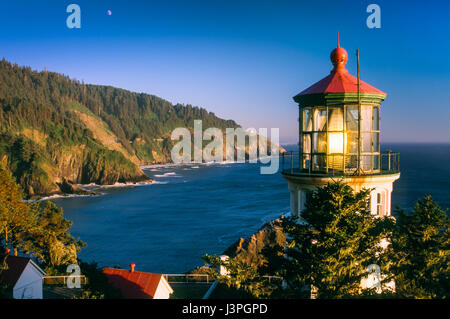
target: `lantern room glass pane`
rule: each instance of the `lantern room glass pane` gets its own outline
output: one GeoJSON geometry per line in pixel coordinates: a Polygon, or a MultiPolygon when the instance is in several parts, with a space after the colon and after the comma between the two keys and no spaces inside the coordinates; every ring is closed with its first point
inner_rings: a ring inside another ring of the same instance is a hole
{"type": "Polygon", "coordinates": [[[362,152],[372,152],[372,133],[361,133],[362,137],[362,152]]]}
{"type": "Polygon", "coordinates": [[[307,169],[309,169],[311,160],[311,155],[309,154],[303,154],[302,163],[302,168],[307,169]]]}
{"type": "Polygon", "coordinates": [[[312,170],[317,171],[324,171],[326,168],[326,156],[324,155],[313,155],[312,158],[312,170]]]}
{"type": "Polygon", "coordinates": [[[312,131],[312,112],[311,108],[305,108],[303,112],[303,131],[312,131]]]}
{"type": "Polygon", "coordinates": [[[379,108],[378,106],[374,106],[373,109],[373,130],[380,130],[379,123],[380,116],[379,112],[379,108]]]}
{"type": "Polygon", "coordinates": [[[311,134],[303,134],[303,153],[310,153],[311,151],[311,134]]]}
{"type": "Polygon", "coordinates": [[[361,131],[371,131],[372,129],[372,113],[373,113],[371,105],[362,105],[361,108],[361,131]]]}
{"type": "Polygon", "coordinates": [[[347,131],[357,131],[358,129],[358,106],[353,105],[349,105],[346,109],[346,127],[347,131]]]}
{"type": "Polygon", "coordinates": [[[342,155],[329,155],[328,158],[328,169],[334,171],[341,171],[343,170],[344,160],[344,156],[342,155]]]}
{"type": "Polygon", "coordinates": [[[373,155],[361,155],[361,167],[363,171],[370,171],[372,170],[373,162],[373,155]]]}
{"type": "Polygon", "coordinates": [[[313,133],[313,153],[325,153],[327,152],[327,148],[326,133],[313,133]]]}
{"type": "Polygon", "coordinates": [[[328,131],[342,131],[343,129],[343,109],[341,108],[329,108],[328,111],[328,131]]]}
{"type": "Polygon", "coordinates": [[[329,133],[328,134],[328,152],[329,154],[333,154],[340,153],[340,154],[344,153],[346,138],[346,134],[342,132],[331,132],[329,133]]]}
{"type": "Polygon", "coordinates": [[[315,108],[314,111],[314,131],[326,131],[326,108],[315,108]]]}
{"type": "Polygon", "coordinates": [[[380,142],[379,135],[381,134],[377,133],[373,133],[373,139],[372,152],[379,152],[379,148],[380,142]]]}
{"type": "Polygon", "coordinates": [[[357,167],[357,155],[347,155],[346,157],[345,168],[346,166],[346,171],[354,171],[357,167]]]}
{"type": "Polygon", "coordinates": [[[375,170],[379,170],[380,166],[379,167],[380,161],[380,155],[374,155],[373,158],[373,169],[375,170]]]}
{"type": "Polygon", "coordinates": [[[346,153],[355,154],[358,152],[358,133],[356,132],[350,132],[348,133],[347,134],[346,153]]]}

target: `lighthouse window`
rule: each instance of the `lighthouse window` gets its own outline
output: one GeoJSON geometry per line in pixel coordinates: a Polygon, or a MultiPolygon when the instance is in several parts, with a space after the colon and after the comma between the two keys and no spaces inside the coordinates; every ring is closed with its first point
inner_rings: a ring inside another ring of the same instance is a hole
{"type": "Polygon", "coordinates": [[[302,167],[305,169],[309,169],[311,162],[311,155],[309,154],[303,154],[302,167]]]}
{"type": "Polygon", "coordinates": [[[379,142],[380,144],[379,137],[379,133],[373,133],[373,147],[372,152],[378,152],[379,150],[379,142]]]}
{"type": "Polygon", "coordinates": [[[345,168],[350,171],[355,169],[356,167],[357,169],[357,155],[347,155],[346,158],[345,168]]]}
{"type": "Polygon", "coordinates": [[[347,105],[346,120],[346,127],[348,131],[357,131],[358,129],[358,107],[354,105],[349,105],[348,107],[347,105]]]}
{"type": "Polygon", "coordinates": [[[371,131],[372,129],[372,106],[370,105],[362,105],[361,108],[361,131],[371,131]]]}
{"type": "Polygon", "coordinates": [[[368,171],[372,170],[373,158],[374,157],[370,154],[371,155],[361,155],[361,167],[363,170],[364,171],[368,171]]]}
{"type": "Polygon", "coordinates": [[[303,120],[303,131],[312,131],[312,112],[310,108],[306,108],[304,109],[303,120]]]}
{"type": "Polygon", "coordinates": [[[304,153],[310,153],[311,151],[311,134],[303,134],[303,147],[304,153]]]}
{"type": "Polygon", "coordinates": [[[343,168],[344,163],[343,162],[343,155],[332,155],[328,157],[328,168],[334,170],[342,170],[343,168]]]}
{"type": "Polygon", "coordinates": [[[373,158],[373,168],[374,170],[378,170],[380,167],[380,156],[378,155],[374,155],[373,158]]]}
{"type": "MultiPolygon", "coordinates": [[[[327,148],[326,133],[313,133],[313,153],[325,153],[327,152],[327,148]]],[[[341,145],[342,143],[342,138],[341,140],[341,145]]]]}
{"type": "Polygon", "coordinates": [[[377,215],[381,216],[383,215],[382,204],[382,195],[381,193],[377,193],[377,215]]]}
{"type": "Polygon", "coordinates": [[[328,117],[328,131],[342,131],[343,129],[343,112],[342,108],[329,108],[328,111],[329,112],[328,117]]]}
{"type": "Polygon", "coordinates": [[[326,120],[327,122],[326,113],[326,109],[324,108],[315,108],[314,113],[314,131],[322,131],[326,130],[326,120]]]}
{"type": "Polygon", "coordinates": [[[372,133],[361,133],[362,135],[362,152],[371,152],[373,147],[372,146],[372,133]]]}
{"type": "Polygon", "coordinates": [[[378,106],[374,106],[373,109],[373,130],[377,131],[378,130],[380,129],[379,124],[379,108],[378,106]]]}
{"type": "Polygon", "coordinates": [[[346,147],[348,155],[349,154],[356,154],[357,152],[358,143],[357,139],[358,137],[358,133],[356,132],[350,132],[348,133],[347,134],[347,147],[346,147]]]}

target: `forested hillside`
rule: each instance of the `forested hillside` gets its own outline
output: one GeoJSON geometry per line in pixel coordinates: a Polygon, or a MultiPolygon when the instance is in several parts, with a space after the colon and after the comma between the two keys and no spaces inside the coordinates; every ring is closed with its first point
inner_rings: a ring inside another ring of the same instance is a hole
{"type": "Polygon", "coordinates": [[[152,95],[132,92],[108,86],[88,85],[61,74],[45,71],[37,72],[28,67],[13,65],[4,59],[0,63],[0,158],[12,172],[28,196],[56,193],[67,188],[67,183],[87,183],[110,184],[118,182],[138,182],[148,179],[137,165],[170,162],[170,153],[173,143],[170,138],[171,131],[177,127],[187,127],[192,128],[194,119],[203,119],[203,129],[210,127],[226,128],[239,126],[233,121],[221,119],[202,108],[174,104],[152,95]]]}

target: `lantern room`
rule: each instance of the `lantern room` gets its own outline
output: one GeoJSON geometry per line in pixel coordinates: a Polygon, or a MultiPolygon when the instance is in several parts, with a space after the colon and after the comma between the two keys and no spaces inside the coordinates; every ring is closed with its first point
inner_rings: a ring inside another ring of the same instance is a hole
{"type": "Polygon", "coordinates": [[[300,131],[300,150],[302,154],[301,165],[302,169],[310,169],[318,172],[323,171],[327,172],[330,170],[350,172],[356,172],[358,168],[358,152],[360,157],[359,165],[360,171],[368,173],[379,172],[380,168],[380,119],[379,104],[371,104],[361,105],[361,115],[358,111],[358,105],[349,104],[332,106],[324,106],[320,105],[303,107],[301,111],[302,127],[300,131]],[[361,145],[359,145],[358,122],[359,117],[361,129],[361,145]]]}
{"type": "Polygon", "coordinates": [[[358,77],[351,75],[346,68],[349,53],[338,44],[337,48],[331,51],[330,57],[333,67],[329,75],[296,95],[293,100],[299,104],[299,151],[282,153],[282,176],[287,179],[291,196],[291,212],[293,216],[300,216],[309,192],[332,181],[340,180],[348,184],[356,191],[366,188],[372,190],[370,201],[372,213],[380,216],[390,215],[392,183],[399,178],[399,154],[391,151],[382,153],[380,139],[381,102],[386,98],[386,93],[361,80],[359,76],[359,54],[357,50],[358,77]]]}
{"type": "Polygon", "coordinates": [[[334,67],[330,75],[295,96],[294,100],[300,105],[300,132],[299,136],[300,156],[300,168],[316,172],[330,172],[328,171],[347,173],[372,173],[379,172],[381,167],[380,144],[380,104],[386,97],[385,93],[349,74],[345,66],[348,59],[348,52],[339,46],[331,52],[330,58],[334,67]]]}

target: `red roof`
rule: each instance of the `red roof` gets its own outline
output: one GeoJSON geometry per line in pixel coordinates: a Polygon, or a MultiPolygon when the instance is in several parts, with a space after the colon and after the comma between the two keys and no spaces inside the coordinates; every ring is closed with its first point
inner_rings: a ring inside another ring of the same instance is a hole
{"type": "MultiPolygon", "coordinates": [[[[324,78],[298,94],[297,96],[313,94],[336,93],[357,93],[357,78],[349,74],[347,69],[345,67],[348,57],[347,51],[339,46],[330,53],[330,58],[334,66],[334,68],[329,75],[324,78]]],[[[360,80],[360,92],[363,93],[379,94],[386,95],[384,92],[360,80]]]]}
{"type": "Polygon", "coordinates": [[[162,277],[162,275],[158,274],[135,271],[132,272],[128,270],[111,268],[104,268],[103,272],[107,277],[110,284],[120,290],[124,298],[131,299],[149,299],[153,298],[162,277]]]}
{"type": "Polygon", "coordinates": [[[7,255],[6,262],[8,269],[1,272],[0,275],[0,281],[1,283],[13,286],[15,285],[22,274],[27,265],[31,259],[29,258],[7,255]]]}
{"type": "MultiPolygon", "coordinates": [[[[325,93],[357,93],[357,78],[349,74],[348,71],[344,69],[343,71],[339,71],[337,72],[333,70],[330,75],[329,75],[300,93],[298,95],[316,94],[325,93]]],[[[360,93],[368,93],[387,94],[380,90],[360,80],[360,93]]]]}

